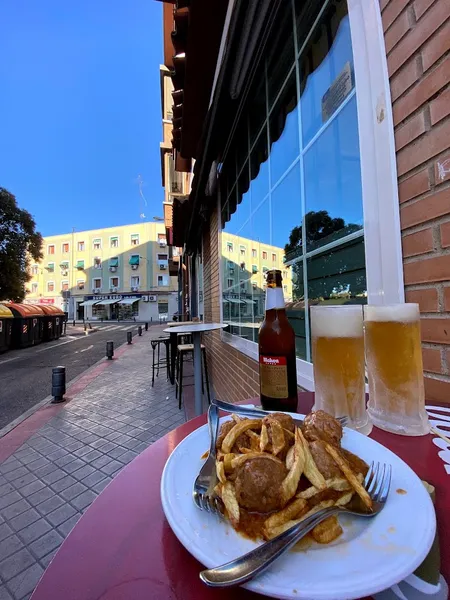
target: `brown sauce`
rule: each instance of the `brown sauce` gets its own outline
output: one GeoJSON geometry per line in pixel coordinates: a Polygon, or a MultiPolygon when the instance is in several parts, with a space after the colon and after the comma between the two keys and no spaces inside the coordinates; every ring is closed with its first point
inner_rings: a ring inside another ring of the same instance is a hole
{"type": "Polygon", "coordinates": [[[397,494],[402,495],[406,495],[407,493],[408,492],[403,489],[399,488],[396,491],[397,494]]]}
{"type": "Polygon", "coordinates": [[[271,513],[262,513],[250,512],[240,507],[240,519],[236,531],[245,537],[255,541],[264,539],[263,533],[264,523],[271,513]]]}

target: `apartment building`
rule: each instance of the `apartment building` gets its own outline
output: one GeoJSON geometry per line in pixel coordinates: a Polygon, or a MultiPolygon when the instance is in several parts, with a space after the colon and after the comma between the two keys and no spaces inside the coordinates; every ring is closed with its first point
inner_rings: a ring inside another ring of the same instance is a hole
{"type": "Polygon", "coordinates": [[[44,238],[43,252],[44,256],[42,262],[31,265],[31,279],[27,286],[26,302],[53,304],[68,312],[70,318],[96,320],[135,318],[139,320],[154,320],[165,314],[169,319],[177,310],[177,279],[169,274],[169,255],[165,229],[163,223],[143,222],[117,227],[68,233],[44,238]]]}

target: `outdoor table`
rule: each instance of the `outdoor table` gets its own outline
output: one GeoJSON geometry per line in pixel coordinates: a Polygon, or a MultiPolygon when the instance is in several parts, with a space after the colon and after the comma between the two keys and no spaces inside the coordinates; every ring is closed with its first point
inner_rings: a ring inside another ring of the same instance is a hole
{"type": "MultiPolygon", "coordinates": [[[[228,327],[227,323],[203,323],[196,322],[188,324],[184,323],[181,325],[167,328],[163,331],[175,337],[179,334],[193,334],[194,358],[194,382],[195,404],[195,413],[197,416],[202,414],[203,410],[202,403],[202,385],[201,362],[201,333],[228,327]]],[[[172,352],[171,360],[173,364],[173,373],[175,368],[174,361],[174,353],[172,352]]]]}
{"type": "MultiPolygon", "coordinates": [[[[178,334],[170,332],[170,361],[169,378],[172,385],[174,384],[175,380],[175,369],[177,346],[178,334]]],[[[177,327],[181,325],[189,325],[200,322],[196,321],[189,321],[179,322],[173,321],[166,324],[168,328],[177,327]]]]}
{"type": "MultiPolygon", "coordinates": [[[[198,577],[202,565],[188,553],[174,535],[165,518],[160,501],[160,483],[165,462],[175,447],[191,432],[206,422],[206,415],[202,415],[177,428],[156,442],[131,462],[105,489],[82,517],[62,545],[44,574],[32,596],[32,600],[47,600],[51,599],[80,600],[225,600],[231,597],[236,600],[263,599],[260,595],[238,588],[232,590],[207,588],[198,577]]],[[[450,579],[450,545],[447,541],[450,535],[450,481],[431,435],[415,438],[397,436],[374,428],[371,437],[392,450],[414,469],[418,475],[436,487],[436,508],[441,546],[441,571],[448,583],[450,579]]],[[[306,413],[312,408],[314,393],[304,392],[299,394],[298,412],[306,413]]]]}

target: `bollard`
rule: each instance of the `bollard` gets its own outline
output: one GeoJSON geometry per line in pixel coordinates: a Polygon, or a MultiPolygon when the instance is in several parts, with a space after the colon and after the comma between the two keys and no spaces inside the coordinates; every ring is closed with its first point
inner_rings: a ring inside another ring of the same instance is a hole
{"type": "Polygon", "coordinates": [[[148,331],[148,322],[146,322],[145,325],[145,331],[148,331]]]}
{"type": "Polygon", "coordinates": [[[52,368],[52,395],[54,398],[51,403],[60,403],[65,401],[64,397],[63,397],[66,391],[66,372],[64,366],[60,366],[52,368]]]}
{"type": "Polygon", "coordinates": [[[127,333],[127,343],[130,344],[132,343],[132,333],[133,332],[129,331],[127,333]]]}
{"type": "Polygon", "coordinates": [[[114,342],[112,341],[107,341],[106,344],[106,356],[108,360],[112,360],[114,355],[114,342]]]}
{"type": "Polygon", "coordinates": [[[138,326],[138,335],[141,336],[142,336],[142,326],[138,326]]]}

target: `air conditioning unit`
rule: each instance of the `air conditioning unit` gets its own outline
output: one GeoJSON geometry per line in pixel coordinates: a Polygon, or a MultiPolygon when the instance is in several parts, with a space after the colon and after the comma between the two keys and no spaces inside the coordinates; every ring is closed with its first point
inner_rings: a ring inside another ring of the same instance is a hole
{"type": "Polygon", "coordinates": [[[109,270],[112,272],[116,272],[117,271],[117,267],[113,266],[111,266],[109,270]]]}
{"type": "Polygon", "coordinates": [[[117,292],[118,290],[118,288],[116,287],[111,287],[110,290],[110,292],[117,292]]]}
{"type": "Polygon", "coordinates": [[[166,268],[167,268],[165,264],[160,264],[159,266],[161,270],[166,270],[166,268]]]}
{"type": "Polygon", "coordinates": [[[165,240],[160,240],[159,242],[159,246],[161,247],[165,247],[167,245],[167,241],[165,240]]]}
{"type": "Polygon", "coordinates": [[[139,286],[135,286],[133,287],[132,285],[131,289],[134,293],[135,292],[139,291],[139,286]]]}
{"type": "Polygon", "coordinates": [[[102,288],[93,288],[92,292],[93,290],[93,293],[97,294],[95,293],[100,293],[101,289],[102,288]]]}
{"type": "Polygon", "coordinates": [[[137,270],[139,266],[139,265],[134,264],[132,265],[131,266],[132,270],[137,270]]]}
{"type": "Polygon", "coordinates": [[[148,297],[148,301],[151,302],[156,302],[157,300],[157,296],[155,295],[149,295],[148,297]]]}
{"type": "Polygon", "coordinates": [[[143,295],[142,297],[141,295],[141,300],[144,302],[148,302],[148,297],[147,295],[143,295]]]}
{"type": "Polygon", "coordinates": [[[62,270],[61,273],[61,275],[66,276],[68,276],[68,271],[66,270],[62,270]]]}

